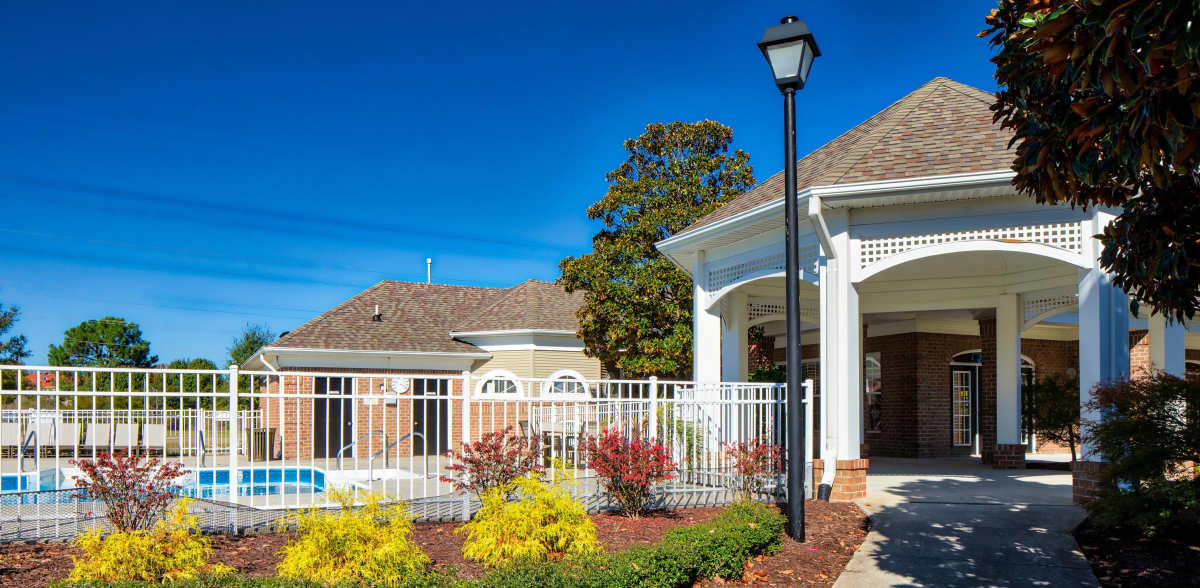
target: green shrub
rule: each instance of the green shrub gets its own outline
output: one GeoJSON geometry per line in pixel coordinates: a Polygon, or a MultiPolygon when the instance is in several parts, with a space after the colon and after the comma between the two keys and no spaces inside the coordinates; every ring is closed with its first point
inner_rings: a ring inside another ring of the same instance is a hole
{"type": "Polygon", "coordinates": [[[348,492],[333,491],[333,497],[341,503],[341,509],[332,512],[319,509],[311,509],[289,516],[282,525],[296,524],[298,537],[281,550],[282,559],[277,566],[278,575],[283,579],[309,581],[325,584],[353,583],[404,584],[423,572],[431,561],[412,540],[412,518],[403,503],[383,508],[377,495],[366,495],[364,507],[353,508],[353,496],[348,492]]]}
{"type": "Polygon", "coordinates": [[[1109,483],[1101,489],[1098,499],[1086,505],[1094,521],[1103,526],[1133,528],[1150,535],[1166,532],[1194,530],[1200,523],[1200,479],[1195,464],[1200,463],[1200,383],[1190,382],[1162,373],[1155,373],[1148,377],[1097,387],[1090,408],[1105,416],[1101,422],[1087,423],[1086,430],[1108,466],[1109,483]]]}
{"type": "Polygon", "coordinates": [[[718,576],[727,579],[741,578],[746,560],[756,555],[776,553],[780,546],[785,519],[767,506],[740,502],[712,520],[694,526],[670,531],[660,542],[652,546],[635,547],[615,554],[569,560],[555,564],[535,564],[525,563],[490,573],[479,581],[480,585],[495,588],[534,586],[541,588],[564,587],[631,587],[648,586],[675,587],[690,586],[700,579],[718,576]]]}
{"type": "Polygon", "coordinates": [[[601,551],[594,525],[587,515],[583,504],[573,499],[562,486],[542,483],[533,472],[513,480],[510,487],[489,489],[482,498],[482,507],[473,520],[455,531],[467,535],[463,548],[463,555],[493,568],[509,566],[523,561],[541,561],[593,555],[601,551]],[[506,500],[506,495],[514,496],[514,501],[506,500]]]}
{"type": "Polygon", "coordinates": [[[205,575],[219,576],[233,572],[227,566],[207,563],[212,551],[210,540],[199,532],[197,516],[188,514],[188,500],[180,499],[168,518],[160,521],[151,530],[134,530],[116,531],[106,536],[98,528],[77,537],[74,544],[84,553],[82,558],[73,558],[75,566],[67,579],[75,582],[86,581],[115,582],[128,581],[159,582],[189,580],[205,575]]]}

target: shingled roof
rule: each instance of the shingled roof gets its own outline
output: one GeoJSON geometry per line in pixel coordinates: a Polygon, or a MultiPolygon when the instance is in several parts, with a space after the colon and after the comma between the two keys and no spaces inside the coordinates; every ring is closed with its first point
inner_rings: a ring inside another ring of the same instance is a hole
{"type": "Polygon", "coordinates": [[[451,338],[451,331],[481,331],[526,329],[577,330],[575,313],[582,301],[581,295],[570,295],[553,283],[531,280],[508,289],[393,281],[382,281],[286,334],[269,346],[277,348],[322,349],[432,353],[480,353],[479,347],[451,338]],[[372,321],[377,304],[381,315],[381,321],[372,321]]]}
{"type": "Polygon", "coordinates": [[[562,331],[576,331],[578,326],[576,312],[583,302],[583,292],[568,293],[560,286],[553,283],[535,280],[529,280],[508,290],[469,319],[458,325],[454,332],[472,332],[523,329],[562,331]]]}
{"type": "MultiPolygon", "coordinates": [[[[988,108],[994,101],[993,94],[938,76],[877,114],[797,161],[796,166],[798,190],[808,187],[1009,169],[1014,153],[1007,148],[1012,134],[993,124],[993,114],[988,108]]],[[[783,172],[780,171],[748,192],[729,202],[685,229],[682,234],[783,198],[783,172]]]]}

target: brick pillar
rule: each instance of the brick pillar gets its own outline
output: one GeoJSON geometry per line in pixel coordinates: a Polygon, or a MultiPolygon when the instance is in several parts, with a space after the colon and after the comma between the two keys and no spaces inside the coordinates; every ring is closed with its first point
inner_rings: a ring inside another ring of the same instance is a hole
{"type": "Polygon", "coordinates": [[[979,424],[981,461],[985,464],[993,463],[996,447],[996,328],[996,319],[978,320],[981,344],[981,363],[978,386],[979,402],[977,409],[979,424]]]}
{"type": "Polygon", "coordinates": [[[996,444],[993,456],[992,465],[994,469],[1021,469],[1025,468],[1025,446],[1022,444],[996,444]]]}
{"type": "Polygon", "coordinates": [[[1150,358],[1150,339],[1148,330],[1133,330],[1129,332],[1129,345],[1130,373],[1131,377],[1136,378],[1143,377],[1149,374],[1151,365],[1150,358]]]}
{"type": "Polygon", "coordinates": [[[1098,497],[1103,485],[1108,483],[1106,472],[1108,464],[1104,462],[1088,461],[1078,461],[1073,464],[1072,470],[1073,480],[1073,502],[1082,505],[1092,501],[1098,497]]]}
{"type": "MultiPolygon", "coordinates": [[[[856,459],[852,460],[838,460],[834,481],[830,496],[831,501],[846,502],[866,497],[866,476],[869,464],[869,459],[856,459]]],[[[814,484],[819,484],[824,470],[823,459],[813,459],[813,476],[814,484]]]]}

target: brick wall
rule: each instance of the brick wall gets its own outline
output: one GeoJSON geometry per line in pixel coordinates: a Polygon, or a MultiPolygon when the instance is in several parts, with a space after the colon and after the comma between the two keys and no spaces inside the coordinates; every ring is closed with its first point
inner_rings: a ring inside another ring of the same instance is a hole
{"type": "MultiPolygon", "coordinates": [[[[316,439],[314,431],[314,398],[281,398],[268,396],[257,400],[255,409],[261,410],[266,427],[275,429],[278,435],[272,456],[287,459],[307,459],[320,453],[326,453],[328,459],[335,459],[340,447],[325,447],[329,439],[316,439]]],[[[376,374],[380,377],[354,377],[353,385],[358,394],[380,394],[379,385],[388,386],[392,377],[402,375],[445,376],[425,380],[426,393],[431,395],[439,386],[442,394],[460,395],[461,381],[459,372],[425,370],[318,368],[292,368],[269,380],[260,390],[272,394],[314,394],[315,377],[289,375],[288,371],[300,372],[376,374]]],[[[349,398],[355,413],[354,438],[345,440],[346,444],[375,430],[386,430],[389,442],[398,440],[413,430],[413,402],[425,402],[424,397],[412,395],[419,383],[414,382],[408,393],[398,397],[395,403],[357,398],[347,393],[330,398],[349,398]]],[[[461,439],[461,401],[447,400],[441,404],[450,411],[447,420],[450,428],[445,438],[450,447],[441,442],[432,418],[424,428],[430,448],[441,452],[457,446],[461,439]]],[[[357,448],[360,458],[384,448],[383,435],[374,435],[357,448]]],[[[414,438],[410,437],[389,450],[390,457],[412,456],[414,438]]],[[[355,453],[353,449],[346,452],[347,458],[355,453]]]]}
{"type": "MultiPolygon", "coordinates": [[[[866,477],[869,466],[869,459],[859,459],[855,460],[836,460],[836,470],[830,497],[831,501],[850,501],[866,497],[866,477]]],[[[819,487],[824,471],[824,460],[814,459],[813,466],[814,495],[819,487]]]]}
{"type": "Polygon", "coordinates": [[[1095,499],[1106,482],[1105,474],[1108,464],[1103,462],[1085,461],[1075,461],[1072,467],[1073,480],[1072,497],[1075,504],[1085,504],[1095,499]]]}
{"type": "Polygon", "coordinates": [[[1134,330],[1129,332],[1130,362],[1130,376],[1134,378],[1143,377],[1149,374],[1150,370],[1150,350],[1148,330],[1134,330]]]}
{"type": "Polygon", "coordinates": [[[996,431],[996,324],[995,319],[979,320],[981,359],[981,366],[979,372],[978,415],[981,462],[985,464],[993,463],[997,436],[996,431]]]}

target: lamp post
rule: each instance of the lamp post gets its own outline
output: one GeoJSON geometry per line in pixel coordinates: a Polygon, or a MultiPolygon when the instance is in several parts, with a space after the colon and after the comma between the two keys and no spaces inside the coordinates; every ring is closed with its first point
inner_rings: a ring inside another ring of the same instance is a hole
{"type": "Polygon", "coordinates": [[[768,28],[758,45],[770,65],[777,85],[784,97],[785,161],[784,165],[785,203],[786,360],[787,378],[787,440],[788,534],[797,541],[805,541],[804,503],[804,479],[805,429],[801,375],[801,324],[799,303],[798,230],[797,190],[796,181],[795,92],[804,87],[813,59],[821,55],[812,35],[805,23],[792,15],[782,19],[780,24],[768,28]]]}

